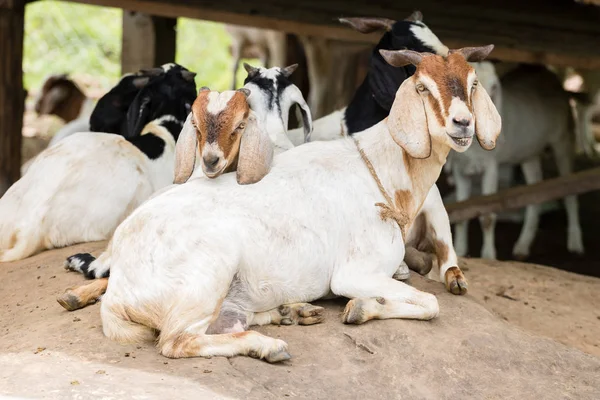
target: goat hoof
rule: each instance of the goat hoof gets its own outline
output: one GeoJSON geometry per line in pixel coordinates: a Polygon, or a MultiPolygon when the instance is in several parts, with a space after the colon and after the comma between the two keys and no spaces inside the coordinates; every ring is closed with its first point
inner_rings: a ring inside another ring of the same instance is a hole
{"type": "Polygon", "coordinates": [[[64,308],[69,311],[73,311],[84,307],[85,305],[81,303],[80,298],[73,294],[68,290],[63,294],[57,298],[57,302],[64,308]]]}
{"type": "Polygon", "coordinates": [[[275,363],[285,361],[291,359],[291,356],[286,349],[282,349],[282,350],[273,351],[268,354],[265,358],[266,361],[270,363],[275,363]]]}
{"type": "Polygon", "coordinates": [[[309,303],[293,303],[295,304],[282,305],[277,309],[281,318],[279,321],[278,325],[291,325],[295,324],[302,325],[311,325],[319,323],[324,320],[324,307],[315,306],[309,303]]]}
{"type": "Polygon", "coordinates": [[[462,272],[459,268],[455,266],[448,269],[445,274],[445,282],[447,290],[451,293],[455,295],[463,295],[467,293],[468,289],[468,285],[467,281],[462,272]]]}
{"type": "Polygon", "coordinates": [[[342,318],[343,323],[350,324],[360,324],[365,323],[368,319],[364,308],[365,304],[363,299],[351,299],[347,304],[344,311],[342,318]]]}
{"type": "Polygon", "coordinates": [[[397,280],[404,281],[408,280],[410,277],[410,271],[408,265],[404,262],[400,264],[400,265],[396,272],[394,273],[393,278],[393,279],[397,280]]]}

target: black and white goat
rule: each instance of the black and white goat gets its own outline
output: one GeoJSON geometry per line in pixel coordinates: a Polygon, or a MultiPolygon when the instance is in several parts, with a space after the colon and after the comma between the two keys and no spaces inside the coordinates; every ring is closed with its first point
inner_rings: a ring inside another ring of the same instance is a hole
{"type": "MultiPolygon", "coordinates": [[[[154,192],[172,182],[176,140],[197,93],[192,73],[176,64],[165,64],[157,76],[131,75],[124,77],[114,90],[99,102],[93,113],[102,121],[96,125],[104,128],[105,132],[78,132],[40,153],[26,175],[14,184],[0,200],[0,262],[19,260],[45,249],[67,246],[75,243],[108,239],[119,223],[154,192]],[[127,106],[127,117],[122,113],[127,106]],[[121,136],[121,128],[127,137],[121,136]]],[[[93,114],[90,121],[93,126],[97,121],[93,114]]]]}
{"type": "MultiPolygon", "coordinates": [[[[343,18],[339,20],[364,34],[380,31],[385,32],[377,45],[373,48],[370,60],[370,66],[366,77],[356,92],[348,106],[314,121],[314,128],[311,138],[315,140],[333,140],[368,128],[383,120],[388,116],[397,91],[403,81],[413,75],[415,71],[415,67],[411,65],[399,68],[389,65],[382,57],[378,50],[396,50],[407,49],[420,52],[427,52],[444,56],[448,54],[448,49],[422,21],[422,14],[417,11],[404,20],[398,21],[382,18],[343,18]]],[[[297,146],[305,142],[302,129],[295,129],[288,132],[291,141],[297,146]]]]}

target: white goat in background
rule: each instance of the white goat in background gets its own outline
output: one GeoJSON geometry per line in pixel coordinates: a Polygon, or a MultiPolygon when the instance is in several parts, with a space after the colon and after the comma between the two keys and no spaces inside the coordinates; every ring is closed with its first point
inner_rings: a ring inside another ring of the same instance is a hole
{"type": "MultiPolygon", "coordinates": [[[[286,342],[246,330],[249,325],[288,322],[307,324],[320,322],[323,311],[306,303],[332,294],[350,298],[343,315],[344,323],[361,324],[371,319],[408,318],[425,320],[437,317],[440,308],[434,295],[420,291],[392,278],[404,256],[404,237],[440,172],[450,150],[466,151],[475,133],[483,146],[491,150],[500,131],[500,118],[484,88],[477,85],[475,72],[465,60],[480,61],[492,51],[492,46],[456,50],[446,57],[407,51],[382,52],[392,65],[418,64],[416,74],[402,83],[388,118],[352,138],[304,144],[276,156],[271,170],[258,184],[238,185],[232,173],[215,180],[195,178],[147,201],[119,226],[106,252],[110,254],[111,277],[100,308],[104,335],[120,342],[156,340],[162,354],[168,357],[219,356],[247,355],[273,362],[290,359],[286,342]]],[[[220,110],[228,102],[220,96],[208,100],[207,109],[220,110]]],[[[230,126],[238,126],[249,112],[240,109],[230,126]]]]}
{"type": "MultiPolygon", "coordinates": [[[[481,83],[485,86],[502,116],[503,132],[494,152],[486,152],[474,145],[465,153],[452,153],[449,160],[456,187],[456,201],[466,200],[471,194],[471,176],[482,174],[482,195],[496,194],[498,187],[498,170],[500,165],[520,165],[528,185],[542,181],[541,153],[549,146],[553,150],[559,172],[562,177],[572,172],[574,124],[569,103],[569,94],[565,92],[558,77],[543,66],[517,66],[499,79],[491,62],[482,62],[474,65],[481,83]]],[[[531,205],[526,208],[525,218],[520,236],[513,249],[513,255],[519,259],[527,258],[538,228],[540,205],[531,205]]],[[[564,199],[568,218],[568,250],[577,253],[584,253],[576,196],[569,196],[564,199]]],[[[481,252],[483,258],[496,259],[495,231],[496,215],[491,214],[480,217],[483,234],[483,246],[481,252]]],[[[468,253],[468,220],[456,224],[454,241],[457,254],[462,257],[468,253]]]]}
{"type": "Polygon", "coordinates": [[[101,132],[79,132],[66,138],[39,154],[26,174],[8,189],[0,201],[0,262],[9,262],[25,258],[42,250],[67,246],[76,243],[108,239],[122,220],[135,208],[157,190],[172,183],[176,140],[196,95],[196,87],[190,71],[176,64],[165,64],[160,76],[151,77],[135,75],[124,77],[117,86],[141,86],[129,110],[129,124],[132,128],[132,137],[126,138],[120,135],[101,132]]]}

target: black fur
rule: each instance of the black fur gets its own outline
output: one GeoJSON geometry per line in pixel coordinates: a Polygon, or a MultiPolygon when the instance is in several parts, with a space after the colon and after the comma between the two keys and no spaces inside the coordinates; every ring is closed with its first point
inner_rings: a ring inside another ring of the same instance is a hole
{"type": "Polygon", "coordinates": [[[96,276],[94,270],[90,271],[89,268],[92,262],[97,258],[88,253],[78,253],[67,258],[68,269],[82,273],[87,279],[91,279],[104,278],[109,277],[110,271],[107,271],[100,276],[96,276]],[[81,265],[74,269],[74,264],[81,265]]]}
{"type": "Polygon", "coordinates": [[[159,158],[162,154],[164,150],[165,146],[165,141],[159,137],[153,134],[147,134],[128,139],[128,141],[138,148],[141,151],[150,159],[155,159],[159,158]]]}
{"type": "Polygon", "coordinates": [[[292,82],[282,73],[277,75],[275,80],[276,91],[273,91],[273,80],[265,77],[260,74],[250,75],[245,78],[244,85],[251,83],[255,85],[267,95],[267,106],[270,111],[276,109],[281,115],[281,106],[280,101],[281,95],[285,89],[292,85],[292,82]]]}
{"type": "Polygon", "coordinates": [[[362,131],[376,124],[388,116],[395,98],[396,93],[403,81],[413,75],[417,69],[411,65],[399,68],[389,65],[379,53],[379,49],[396,50],[408,49],[420,52],[427,52],[434,53],[433,49],[427,46],[411,32],[410,27],[415,25],[424,26],[423,22],[396,21],[390,32],[386,32],[372,52],[370,60],[370,66],[367,76],[354,95],[345,112],[345,119],[349,134],[362,131]]]}

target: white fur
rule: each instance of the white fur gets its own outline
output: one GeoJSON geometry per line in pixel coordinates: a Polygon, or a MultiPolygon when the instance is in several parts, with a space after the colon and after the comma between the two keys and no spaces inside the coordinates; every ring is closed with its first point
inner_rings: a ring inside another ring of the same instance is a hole
{"type": "Polygon", "coordinates": [[[152,161],[120,135],[94,132],[81,132],[73,134],[40,153],[26,174],[10,188],[0,200],[0,263],[22,259],[40,250],[66,246],[76,243],[108,239],[121,221],[155,191],[171,183],[173,178],[175,140],[167,130],[155,124],[148,128],[167,142],[162,156],[152,161]]]}
{"type": "MultiPolygon", "coordinates": [[[[376,204],[385,201],[380,189],[357,149],[357,144],[370,161],[386,193],[411,194],[404,209],[410,225],[426,201],[450,150],[464,151],[466,147],[457,146],[447,133],[448,127],[439,125],[430,104],[411,91],[415,81],[411,78],[403,83],[400,92],[411,92],[411,96],[394,103],[389,118],[351,138],[304,144],[276,156],[270,173],[254,185],[238,185],[233,174],[226,174],[218,179],[195,178],[148,200],[119,226],[106,252],[111,261],[111,278],[100,308],[105,336],[123,342],[154,338],[152,333],[159,331],[158,345],[163,355],[170,357],[253,355],[273,362],[289,358],[285,343],[250,331],[241,335],[219,332],[205,335],[212,323],[224,316],[237,315],[226,328],[241,322],[244,329],[253,324],[271,322],[264,316],[281,305],[310,301],[333,295],[351,298],[342,317],[346,323],[361,323],[371,319],[401,318],[430,319],[439,315],[437,298],[391,278],[403,262],[405,251],[403,230],[394,220],[383,220],[376,204]],[[430,158],[407,161],[408,154],[397,143],[399,134],[420,137],[430,134],[430,158]],[[397,129],[398,122],[409,118],[415,131],[404,132],[397,129]]],[[[478,98],[477,106],[489,132],[478,132],[478,136],[492,144],[500,129],[500,118],[489,106],[489,100],[483,92],[478,98]]],[[[474,127],[467,127],[464,134],[474,135],[474,127]]]]}
{"type": "Polygon", "coordinates": [[[425,24],[417,22],[414,26],[413,24],[410,29],[414,36],[423,42],[427,46],[434,50],[436,54],[444,56],[448,55],[449,48],[442,43],[439,39],[425,24]]]}
{"type": "Polygon", "coordinates": [[[235,93],[234,91],[230,91],[222,93],[217,92],[213,92],[209,93],[209,101],[207,105],[207,111],[215,115],[220,113],[226,108],[228,103],[231,99],[235,93]]]}

